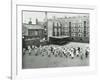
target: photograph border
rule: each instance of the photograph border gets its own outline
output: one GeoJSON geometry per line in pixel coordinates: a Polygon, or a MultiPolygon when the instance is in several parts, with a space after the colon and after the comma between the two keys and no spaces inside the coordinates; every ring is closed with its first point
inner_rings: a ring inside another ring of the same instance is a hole
{"type": "MultiPolygon", "coordinates": [[[[18,12],[18,6],[30,6],[43,7],[49,7],[54,8],[52,7],[59,8],[66,8],[77,9],[81,9],[94,10],[95,12],[95,8],[76,8],[70,7],[66,7],[52,6],[46,6],[32,5],[27,5],[17,4],[16,7],[16,15],[15,13],[16,17],[16,33],[17,31],[18,33],[17,25],[18,27],[17,22],[17,16],[18,18],[17,14],[18,16],[17,10],[18,12]]],[[[11,75],[13,80],[13,72],[14,74],[14,79],[16,75],[17,77],[18,75],[18,56],[17,52],[18,54],[17,47],[18,49],[18,44],[17,40],[16,41],[16,61],[15,59],[16,63],[16,70],[17,71],[12,71],[15,69],[13,65],[13,59],[14,61],[13,57],[13,53],[12,55],[13,51],[11,50],[12,51],[11,56],[12,57],[11,60],[11,75]],[[15,74],[14,72],[15,72],[17,73],[15,74]],[[13,70],[13,68],[14,68],[14,69],[13,70]]],[[[13,35],[12,38],[12,42],[11,40],[12,44],[12,50],[13,48],[13,35]]],[[[13,28],[11,27],[12,32],[10,33],[13,34],[13,28]]],[[[16,34],[16,39],[18,38],[17,35],[17,32],[16,34]]],[[[12,18],[11,16],[12,20],[11,21],[13,22],[13,15],[12,18]]],[[[13,14],[13,9],[12,11],[12,16],[13,14]]],[[[21,14],[22,14],[22,13],[21,12],[21,14]]],[[[13,24],[12,25],[13,27],[13,24]]]]}

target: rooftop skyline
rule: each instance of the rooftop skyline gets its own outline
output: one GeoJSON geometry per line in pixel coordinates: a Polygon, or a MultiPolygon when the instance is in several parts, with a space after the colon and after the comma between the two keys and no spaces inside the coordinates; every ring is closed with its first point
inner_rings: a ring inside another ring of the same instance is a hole
{"type": "MultiPolygon", "coordinates": [[[[30,20],[31,19],[33,25],[34,23],[35,25],[36,21],[37,18],[40,22],[44,22],[44,20],[46,16],[45,17],[45,12],[33,12],[23,11],[23,16],[22,14],[23,18],[23,23],[28,23],[30,20]]],[[[84,16],[89,16],[89,14],[85,14],[73,13],[66,13],[68,12],[64,13],[58,13],[54,12],[56,13],[52,12],[54,13],[50,12],[52,13],[48,12],[47,13],[47,17],[48,19],[59,18],[71,17],[84,16]]]]}

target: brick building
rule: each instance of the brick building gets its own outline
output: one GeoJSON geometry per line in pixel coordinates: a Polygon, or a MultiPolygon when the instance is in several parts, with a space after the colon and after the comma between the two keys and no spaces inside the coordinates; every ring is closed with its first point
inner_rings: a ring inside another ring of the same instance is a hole
{"type": "Polygon", "coordinates": [[[33,45],[33,44],[39,46],[41,40],[42,41],[45,38],[45,29],[44,29],[44,24],[41,23],[41,24],[40,23],[38,23],[38,19],[36,19],[36,24],[32,24],[32,21],[30,20],[27,25],[27,23],[24,23],[22,24],[22,36],[23,36],[23,44],[24,46],[27,46],[27,45],[33,45]],[[41,24],[43,24],[41,25],[41,24]]]}
{"type": "Polygon", "coordinates": [[[76,41],[90,42],[89,41],[89,16],[76,16],[74,17],[70,17],[60,18],[48,19],[48,31],[49,29],[48,33],[48,37],[57,36],[69,36],[71,40],[76,41]]]}

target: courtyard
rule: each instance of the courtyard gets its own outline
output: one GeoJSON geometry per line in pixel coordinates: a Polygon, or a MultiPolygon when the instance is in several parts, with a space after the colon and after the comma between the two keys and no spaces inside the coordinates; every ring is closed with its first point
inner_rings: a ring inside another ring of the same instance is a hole
{"type": "MultiPolygon", "coordinates": [[[[79,57],[75,56],[73,59],[70,57],[60,56],[62,57],[58,56],[56,57],[52,55],[49,57],[45,55],[46,56],[38,55],[39,56],[34,55],[34,53],[33,51],[31,55],[25,54],[22,58],[22,67],[23,69],[38,68],[44,68],[59,67],[73,67],[77,66],[75,67],[80,66],[89,66],[89,57],[86,58],[83,54],[82,60],[80,56],[79,57]]],[[[71,42],[70,43],[63,45],[58,46],[60,45],[48,45],[50,46],[61,47],[70,48],[75,47],[73,48],[80,47],[84,50],[82,50],[84,54],[86,48],[89,47],[89,44],[87,43],[71,42]]]]}

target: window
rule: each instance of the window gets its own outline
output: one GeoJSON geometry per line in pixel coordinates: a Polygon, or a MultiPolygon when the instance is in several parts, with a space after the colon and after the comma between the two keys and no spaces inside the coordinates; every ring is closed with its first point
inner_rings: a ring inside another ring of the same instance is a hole
{"type": "Polygon", "coordinates": [[[69,22],[69,33],[71,37],[71,22],[69,22]]]}
{"type": "Polygon", "coordinates": [[[54,31],[55,35],[54,33],[55,37],[57,34],[57,28],[55,28],[54,31]]]}
{"type": "Polygon", "coordinates": [[[32,30],[28,30],[29,36],[32,36],[32,30]]]}
{"type": "Polygon", "coordinates": [[[80,28],[78,31],[80,32],[80,28]]]}
{"type": "Polygon", "coordinates": [[[35,36],[39,35],[38,34],[38,31],[35,31],[35,36]]]}
{"type": "Polygon", "coordinates": [[[69,22],[69,27],[71,27],[71,22],[69,22]]]}
{"type": "Polygon", "coordinates": [[[74,33],[74,28],[73,31],[74,33]]]}
{"type": "Polygon", "coordinates": [[[86,21],[84,21],[84,26],[86,26],[86,21]]]}
{"type": "Polygon", "coordinates": [[[57,22],[56,23],[55,21],[54,26],[57,26],[57,22]]]}
{"type": "Polygon", "coordinates": [[[81,37],[81,34],[78,34],[79,37],[81,37]]]}

